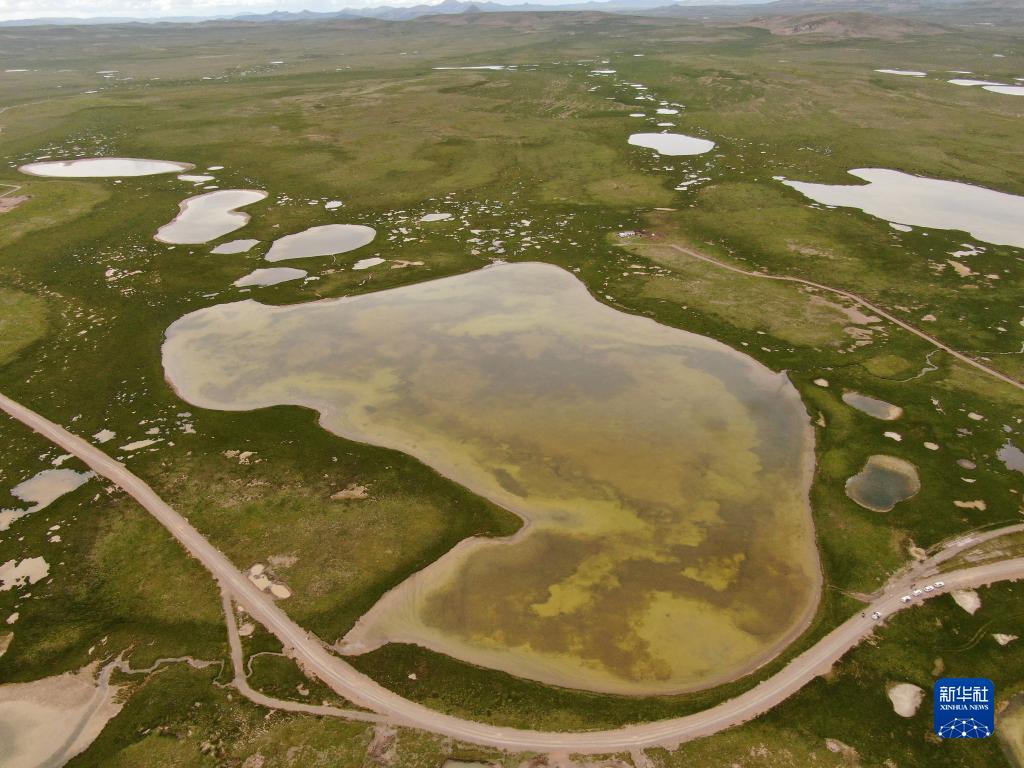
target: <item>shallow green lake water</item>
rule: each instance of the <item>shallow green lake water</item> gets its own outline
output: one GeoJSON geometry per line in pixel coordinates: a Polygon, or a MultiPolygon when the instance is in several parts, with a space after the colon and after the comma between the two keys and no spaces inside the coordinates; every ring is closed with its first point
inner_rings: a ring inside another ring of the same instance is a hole
{"type": "Polygon", "coordinates": [[[546,264],[510,264],[378,293],[277,308],[247,301],[209,307],[187,315],[169,327],[163,352],[166,377],[184,399],[199,407],[238,411],[289,403],[319,410],[324,427],[344,437],[399,449],[525,518],[525,528],[509,540],[469,540],[383,597],[340,643],[344,651],[356,654],[393,641],[417,643],[467,661],[570,687],[638,694],[703,688],[753,668],[777,653],[805,626],[818,601],[820,577],[807,496],[813,468],[813,435],[804,406],[788,379],[717,342],[598,304],[571,273],[546,264]]]}

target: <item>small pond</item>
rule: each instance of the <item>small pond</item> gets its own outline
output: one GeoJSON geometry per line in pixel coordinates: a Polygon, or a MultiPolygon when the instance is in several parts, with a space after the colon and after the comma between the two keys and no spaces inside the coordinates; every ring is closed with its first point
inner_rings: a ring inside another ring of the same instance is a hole
{"type": "Polygon", "coordinates": [[[68,469],[46,469],[10,489],[12,496],[28,504],[28,508],[14,508],[0,509],[0,531],[7,530],[12,522],[23,516],[42,510],[57,499],[81,486],[95,475],[90,471],[80,472],[68,469]]]}
{"type": "Polygon", "coordinates": [[[257,269],[232,283],[237,287],[262,286],[270,286],[307,277],[306,270],[284,267],[257,269]]]}
{"type": "Polygon", "coordinates": [[[709,140],[675,133],[634,133],[629,138],[630,145],[652,149],[662,156],[675,156],[698,155],[706,153],[715,147],[715,143],[709,140]]]}
{"type": "Polygon", "coordinates": [[[261,201],[267,197],[267,192],[255,190],[233,189],[215,191],[191,197],[181,203],[178,215],[169,223],[161,227],[155,235],[157,241],[172,244],[199,244],[208,242],[245,226],[249,220],[249,215],[236,209],[261,201]]]}
{"type": "Polygon", "coordinates": [[[997,452],[997,456],[1009,470],[1013,470],[1024,473],[1024,452],[1014,444],[1011,440],[1008,440],[997,452]]]}
{"type": "Polygon", "coordinates": [[[347,224],[331,224],[312,227],[301,232],[285,236],[274,241],[265,259],[272,262],[292,259],[325,256],[348,252],[369,244],[375,237],[376,233],[374,229],[367,226],[347,224]]]}
{"type": "Polygon", "coordinates": [[[860,472],[849,479],[846,484],[846,493],[854,501],[861,506],[877,512],[887,512],[894,508],[896,504],[917,494],[920,489],[920,482],[916,467],[911,462],[895,457],[884,455],[874,455],[869,458],[860,472]]]}
{"type": "Polygon", "coordinates": [[[842,400],[848,405],[875,418],[886,421],[892,421],[900,418],[903,412],[902,408],[879,399],[851,391],[843,392],[842,400]]]}
{"type": "Polygon", "coordinates": [[[71,178],[134,177],[185,171],[193,168],[192,164],[168,161],[130,158],[101,157],[39,162],[23,165],[18,169],[23,173],[39,176],[71,178]]]}

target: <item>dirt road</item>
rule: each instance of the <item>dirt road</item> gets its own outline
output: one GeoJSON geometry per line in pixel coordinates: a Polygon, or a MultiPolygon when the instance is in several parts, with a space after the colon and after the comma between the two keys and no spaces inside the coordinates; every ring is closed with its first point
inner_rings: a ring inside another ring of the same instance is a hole
{"type": "Polygon", "coordinates": [[[846,298],[880,316],[965,363],[1019,389],[1024,390],[1024,383],[948,346],[934,337],[920,330],[872,303],[853,293],[801,278],[746,270],[718,260],[694,250],[670,243],[668,246],[676,251],[726,270],[746,276],[777,281],[798,283],[826,291],[846,298]]]}

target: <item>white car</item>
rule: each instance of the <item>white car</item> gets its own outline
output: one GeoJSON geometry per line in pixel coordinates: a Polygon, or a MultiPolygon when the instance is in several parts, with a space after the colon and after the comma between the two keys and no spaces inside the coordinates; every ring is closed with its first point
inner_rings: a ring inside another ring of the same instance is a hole
{"type": "Polygon", "coordinates": [[[928,585],[924,587],[924,592],[929,592],[934,591],[935,587],[931,585],[928,585]]]}
{"type": "Polygon", "coordinates": [[[903,603],[908,603],[912,601],[913,597],[910,595],[906,595],[900,598],[903,603]]]}
{"type": "Polygon", "coordinates": [[[881,614],[877,611],[876,611],[871,614],[872,619],[879,620],[881,619],[881,614]]]}
{"type": "Polygon", "coordinates": [[[921,596],[924,592],[920,589],[915,589],[912,594],[915,596],[921,596]]]}
{"type": "Polygon", "coordinates": [[[933,586],[937,588],[941,588],[945,586],[945,585],[944,581],[936,581],[933,586]]]}

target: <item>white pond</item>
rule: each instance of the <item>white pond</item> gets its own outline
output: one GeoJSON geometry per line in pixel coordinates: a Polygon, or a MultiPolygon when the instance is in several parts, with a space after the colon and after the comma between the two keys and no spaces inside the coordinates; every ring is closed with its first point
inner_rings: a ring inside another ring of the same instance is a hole
{"type": "Polygon", "coordinates": [[[997,456],[1004,464],[1008,470],[1024,473],[1024,452],[1014,444],[1011,440],[1007,440],[1005,444],[997,451],[997,456]]]}
{"type": "Polygon", "coordinates": [[[990,92],[1006,95],[1024,96],[1024,86],[996,85],[984,85],[983,89],[990,92]]]}
{"type": "Polygon", "coordinates": [[[499,71],[511,68],[515,68],[515,65],[508,66],[504,65],[476,65],[474,66],[454,66],[434,67],[433,69],[438,71],[451,70],[478,70],[499,71]]]}
{"type": "Polygon", "coordinates": [[[919,77],[924,77],[928,74],[922,71],[910,70],[886,69],[876,69],[873,71],[880,73],[904,76],[919,77]]]}
{"type": "Polygon", "coordinates": [[[357,261],[353,266],[353,270],[364,270],[384,263],[385,259],[377,257],[371,257],[357,261]]]}
{"type": "Polygon", "coordinates": [[[900,683],[890,686],[887,690],[887,694],[893,706],[894,712],[901,717],[909,718],[915,715],[924,697],[924,690],[912,683],[900,683]]]}
{"type": "Polygon", "coordinates": [[[60,497],[78,488],[95,475],[91,472],[78,472],[68,469],[47,469],[15,486],[10,492],[13,496],[29,505],[27,509],[0,509],[0,531],[7,530],[12,522],[20,518],[43,509],[60,497]]]}
{"type": "Polygon", "coordinates": [[[0,592],[11,590],[13,588],[34,584],[49,575],[49,565],[43,557],[29,557],[18,562],[12,559],[0,564],[0,592]]]}
{"type": "Polygon", "coordinates": [[[273,262],[292,259],[325,256],[343,253],[357,249],[369,243],[374,239],[376,232],[373,228],[360,225],[338,224],[311,227],[303,232],[285,236],[275,241],[266,256],[266,260],[273,262]]]}
{"type": "Polygon", "coordinates": [[[190,182],[195,184],[207,182],[214,180],[215,177],[211,175],[201,174],[182,174],[176,177],[181,181],[190,182]]]}
{"type": "Polygon", "coordinates": [[[247,252],[261,241],[257,239],[238,239],[223,243],[212,249],[211,254],[235,254],[247,252]]]}
{"type": "Polygon", "coordinates": [[[843,402],[852,407],[875,418],[886,421],[899,419],[903,412],[902,408],[879,399],[851,391],[845,391],[842,396],[843,402]]]}
{"type": "Polygon", "coordinates": [[[951,79],[947,81],[948,83],[961,86],[982,86],[989,85],[998,86],[1003,84],[995,82],[982,80],[957,78],[955,79],[951,79]]]}
{"type": "Polygon", "coordinates": [[[30,163],[19,168],[22,173],[39,176],[73,178],[124,177],[143,176],[186,171],[192,168],[192,164],[168,161],[132,158],[111,158],[103,157],[30,163]]]}
{"type": "Polygon", "coordinates": [[[420,217],[419,221],[425,223],[441,221],[447,220],[452,218],[452,213],[429,213],[420,217]]]}
{"type": "Polygon", "coordinates": [[[630,145],[653,149],[661,155],[668,156],[699,155],[707,152],[715,147],[715,143],[709,140],[673,133],[634,133],[629,138],[630,145]]]}
{"type": "Polygon", "coordinates": [[[258,202],[267,197],[267,192],[256,190],[235,189],[215,191],[188,198],[180,204],[180,210],[174,220],[160,228],[154,238],[160,242],[176,244],[199,244],[208,242],[243,227],[249,220],[249,215],[235,209],[258,202]]]}
{"type": "Polygon", "coordinates": [[[782,177],[776,179],[822,205],[858,208],[868,214],[899,224],[946,230],[962,230],[979,240],[994,244],[1024,247],[1024,197],[963,183],[916,176],[889,169],[861,168],[849,170],[850,174],[869,183],[852,185],[833,185],[788,180],[782,177]]]}
{"type": "Polygon", "coordinates": [[[237,287],[260,286],[270,286],[306,277],[308,273],[304,270],[284,267],[257,269],[232,284],[237,287]]]}

